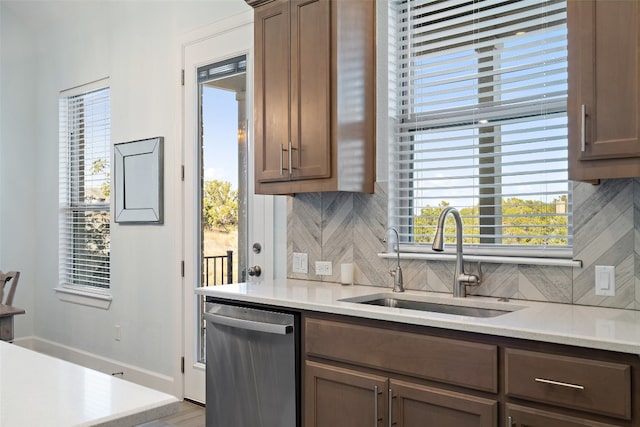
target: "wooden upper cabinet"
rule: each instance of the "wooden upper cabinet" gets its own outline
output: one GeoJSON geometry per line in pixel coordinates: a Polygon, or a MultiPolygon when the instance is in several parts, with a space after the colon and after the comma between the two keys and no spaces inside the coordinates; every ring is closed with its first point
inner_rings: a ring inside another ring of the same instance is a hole
{"type": "Polygon", "coordinates": [[[640,2],[625,0],[569,0],[567,4],[569,85],[568,106],[569,141],[569,179],[585,181],[612,178],[635,177],[640,176],[640,2]]]}
{"type": "Polygon", "coordinates": [[[254,116],[255,126],[255,164],[256,194],[289,194],[301,192],[334,191],[349,191],[372,192],[375,172],[375,4],[373,0],[332,1],[328,0],[294,0],[246,1],[255,8],[255,72],[254,116]]]}
{"type": "Polygon", "coordinates": [[[328,0],[312,0],[291,3],[291,107],[292,174],[292,178],[325,178],[330,176],[331,145],[330,134],[331,91],[330,80],[331,69],[330,56],[331,29],[330,20],[330,4],[328,0]]]}
{"type": "Polygon", "coordinates": [[[288,31],[289,21],[288,4],[284,2],[274,2],[256,10],[254,18],[255,44],[255,63],[254,68],[255,84],[254,103],[256,113],[254,117],[255,129],[255,178],[261,181],[282,180],[285,176],[286,165],[283,158],[283,150],[287,148],[290,139],[289,132],[290,123],[289,102],[289,57],[288,53],[289,39],[288,31]]]}

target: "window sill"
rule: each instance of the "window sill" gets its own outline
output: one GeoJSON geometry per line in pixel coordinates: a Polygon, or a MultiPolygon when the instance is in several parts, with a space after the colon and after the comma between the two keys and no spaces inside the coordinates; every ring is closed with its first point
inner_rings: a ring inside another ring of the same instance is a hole
{"type": "Polygon", "coordinates": [[[62,301],[108,310],[112,301],[112,297],[110,294],[102,292],[88,291],[84,289],[67,287],[57,287],[53,289],[56,293],[59,300],[62,301]]]}
{"type": "MultiPolygon", "coordinates": [[[[512,264],[537,265],[582,268],[582,261],[578,260],[558,258],[544,258],[517,256],[474,255],[470,254],[464,254],[464,260],[470,262],[479,262],[503,264],[512,264]]],[[[400,252],[400,259],[415,260],[452,261],[456,261],[456,255],[453,253],[414,253],[400,252]]],[[[378,256],[385,259],[395,259],[398,253],[392,252],[379,253],[378,256]]]]}

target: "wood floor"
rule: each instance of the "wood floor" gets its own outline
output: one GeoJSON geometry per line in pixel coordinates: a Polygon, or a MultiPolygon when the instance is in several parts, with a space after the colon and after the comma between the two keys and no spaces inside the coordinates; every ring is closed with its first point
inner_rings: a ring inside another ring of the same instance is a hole
{"type": "Polygon", "coordinates": [[[138,426],[139,427],[205,427],[205,409],[201,406],[184,400],[180,405],[180,410],[176,414],[138,426]]]}

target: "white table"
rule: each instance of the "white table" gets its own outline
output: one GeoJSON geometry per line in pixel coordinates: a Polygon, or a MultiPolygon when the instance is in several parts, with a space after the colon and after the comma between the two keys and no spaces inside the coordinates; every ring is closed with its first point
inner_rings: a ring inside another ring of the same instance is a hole
{"type": "Polygon", "coordinates": [[[0,427],[34,427],[39,426],[60,427],[83,426],[132,426],[156,419],[177,412],[179,408],[179,400],[174,396],[132,383],[116,377],[77,365],[8,343],[0,341],[0,427]]]}

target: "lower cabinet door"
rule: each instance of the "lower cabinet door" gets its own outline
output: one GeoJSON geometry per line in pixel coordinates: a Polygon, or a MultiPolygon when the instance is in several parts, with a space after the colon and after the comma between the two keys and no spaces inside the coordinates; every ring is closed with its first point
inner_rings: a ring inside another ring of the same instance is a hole
{"type": "Polygon", "coordinates": [[[420,427],[427,426],[450,427],[495,427],[497,423],[498,402],[494,400],[487,399],[461,393],[395,380],[390,380],[390,386],[392,398],[392,409],[391,418],[394,427],[420,427]]]}
{"type": "Polygon", "coordinates": [[[386,425],[388,394],[388,381],[386,377],[379,376],[309,361],[305,362],[305,427],[381,427],[386,425]]]}
{"type": "Polygon", "coordinates": [[[602,423],[555,413],[512,404],[506,404],[506,416],[507,420],[506,425],[509,427],[616,427],[611,424],[602,423]]]}

